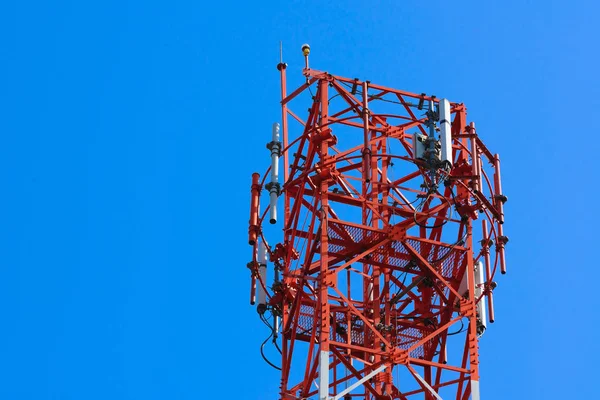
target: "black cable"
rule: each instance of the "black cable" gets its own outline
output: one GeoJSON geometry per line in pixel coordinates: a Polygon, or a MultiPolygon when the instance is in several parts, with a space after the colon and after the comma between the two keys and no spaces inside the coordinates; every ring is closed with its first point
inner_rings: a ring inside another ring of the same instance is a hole
{"type": "Polygon", "coordinates": [[[342,81],[338,81],[342,84],[348,88],[350,88],[352,91],[352,85],[349,84],[349,83],[342,81]]]}
{"type": "Polygon", "coordinates": [[[458,215],[462,218],[463,216],[458,209],[456,205],[457,205],[457,203],[456,198],[454,192],[452,188],[452,186],[450,186],[450,191],[452,198],[453,201],[455,205],[455,209],[458,215]]]}
{"type": "Polygon", "coordinates": [[[340,93],[338,93],[328,99],[328,104],[336,97],[340,95],[340,93]]]}
{"type": "Polygon", "coordinates": [[[373,97],[369,100],[372,101],[374,101],[379,100],[385,102],[401,105],[404,105],[400,102],[396,101],[382,98],[383,97],[373,97]]]}
{"type": "MultiPolygon", "coordinates": [[[[427,197],[415,210],[413,214],[413,222],[420,227],[428,229],[433,229],[441,227],[445,225],[448,221],[448,219],[444,220],[441,224],[433,225],[432,226],[424,225],[418,222],[416,216],[417,212],[421,207],[423,205],[426,203],[433,192],[430,192],[427,197]]],[[[452,206],[450,200],[440,194],[439,194],[436,189],[435,192],[447,202],[450,209],[452,206]]]]}
{"type": "Polygon", "coordinates": [[[392,206],[401,205],[411,205],[415,203],[421,199],[418,196],[414,201],[410,202],[407,202],[399,203],[395,201],[392,202],[392,206]]]}
{"type": "MultiPolygon", "coordinates": [[[[385,102],[401,105],[405,105],[404,103],[397,101],[393,100],[385,99],[380,95],[378,96],[374,96],[369,99],[369,101],[375,101],[379,100],[385,102]]],[[[352,89],[352,85],[342,81],[339,82],[341,83],[348,88],[352,89]]],[[[356,90],[356,94],[362,95],[362,91],[358,90],[356,90]]],[[[409,104],[405,104],[409,106],[411,105],[409,104]]]]}
{"type": "Polygon", "coordinates": [[[407,278],[408,272],[409,271],[406,271],[403,273],[404,275],[402,283],[402,286],[405,286],[405,282],[407,278]]]}
{"type": "Polygon", "coordinates": [[[312,91],[311,86],[312,85],[308,85],[308,83],[306,84],[309,86],[307,86],[311,95],[311,96],[314,101],[315,97],[312,91]]]}
{"type": "Polygon", "coordinates": [[[467,234],[465,231],[465,233],[462,238],[461,238],[456,242],[449,247],[447,252],[444,255],[439,258],[435,260],[429,261],[429,263],[433,265],[435,263],[437,263],[443,261],[447,258],[448,258],[456,246],[461,245],[463,244],[465,239],[466,239],[467,234]]]}
{"type": "MultiPolygon", "coordinates": [[[[262,321],[271,331],[271,336],[269,337],[273,337],[273,341],[272,342],[275,346],[280,354],[282,354],[282,352],[277,342],[277,333],[274,328],[262,314],[261,313],[260,317],[262,321]]],[[[273,316],[272,312],[270,316],[273,316]]]]}
{"type": "Polygon", "coordinates": [[[462,319],[460,319],[461,324],[461,328],[457,331],[452,333],[447,333],[447,336],[450,336],[459,334],[465,331],[464,329],[463,331],[464,325],[464,323],[462,319]]]}
{"type": "Polygon", "coordinates": [[[264,361],[270,365],[272,367],[280,371],[283,370],[279,367],[278,367],[269,361],[264,354],[264,347],[267,342],[273,336],[273,332],[271,332],[271,333],[265,340],[262,344],[260,348],[260,352],[262,357],[264,361]]]}
{"type": "Polygon", "coordinates": [[[270,325],[266,319],[263,314],[259,314],[261,321],[272,331],[274,330],[272,326],[270,325]]]}

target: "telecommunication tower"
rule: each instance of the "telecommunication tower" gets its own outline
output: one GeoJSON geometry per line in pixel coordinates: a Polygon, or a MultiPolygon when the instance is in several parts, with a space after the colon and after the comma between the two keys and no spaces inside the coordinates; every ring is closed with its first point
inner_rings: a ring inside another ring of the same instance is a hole
{"type": "Polygon", "coordinates": [[[260,349],[264,359],[281,371],[280,400],[420,399],[480,399],[478,347],[479,338],[494,319],[493,298],[495,272],[506,273],[503,205],[508,198],[502,192],[499,155],[492,153],[479,138],[473,122],[468,122],[465,105],[431,95],[410,93],[365,81],[332,75],[309,67],[310,46],[303,45],[305,83],[288,94],[286,86],[286,63],[278,63],[281,82],[281,124],[274,124],[268,148],[272,164],[265,173],[252,175],[249,238],[252,249],[250,303],[256,305],[260,317],[271,333],[260,349]],[[310,97],[309,113],[294,111],[291,105],[310,97]],[[275,346],[264,349],[269,340],[275,346]]]}

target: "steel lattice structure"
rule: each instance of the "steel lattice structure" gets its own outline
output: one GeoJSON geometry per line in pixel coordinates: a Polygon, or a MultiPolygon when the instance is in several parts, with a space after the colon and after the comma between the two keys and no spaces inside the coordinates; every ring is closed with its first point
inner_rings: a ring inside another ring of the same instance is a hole
{"type": "Polygon", "coordinates": [[[253,249],[250,267],[252,280],[251,304],[259,291],[259,314],[273,330],[273,341],[281,349],[280,399],[458,399],[479,398],[478,338],[494,315],[492,294],[496,269],[505,272],[504,249],[508,240],[503,231],[503,204],[506,200],[501,188],[499,156],[490,152],[477,135],[474,124],[467,122],[466,107],[460,103],[450,103],[451,121],[440,121],[440,98],[412,93],[310,69],[305,48],[306,66],[303,72],[307,82],[288,94],[286,87],[286,64],[280,63],[282,119],[280,144],[278,124],[269,146],[275,168],[253,176],[249,239],[253,249]],[[436,164],[415,156],[417,138],[435,138],[444,122],[451,125],[451,164],[436,164]],[[276,198],[283,202],[283,234],[275,245],[267,242],[268,220],[277,221],[276,198]],[[307,115],[292,110],[293,103],[310,95],[311,103],[307,115]],[[259,213],[262,188],[272,195],[271,206],[259,213]],[[283,163],[283,182],[278,182],[279,155],[283,163]],[[267,282],[266,265],[273,265],[273,279],[267,282]]]}

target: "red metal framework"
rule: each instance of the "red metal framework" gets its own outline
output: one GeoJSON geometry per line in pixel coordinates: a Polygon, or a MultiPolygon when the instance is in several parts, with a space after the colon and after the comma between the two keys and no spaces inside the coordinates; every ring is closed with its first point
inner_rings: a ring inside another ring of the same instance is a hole
{"type": "Polygon", "coordinates": [[[283,199],[283,236],[275,246],[267,241],[266,211],[260,215],[260,195],[271,171],[253,176],[249,239],[253,248],[251,301],[254,305],[256,289],[266,295],[265,305],[258,304],[262,319],[274,329],[274,342],[281,345],[281,399],[458,399],[479,398],[478,336],[485,330],[485,311],[493,323],[493,280],[497,269],[505,273],[504,246],[508,240],[503,233],[503,204],[506,200],[501,188],[499,155],[491,153],[477,135],[474,124],[468,123],[465,105],[451,102],[452,168],[432,168],[414,157],[414,133],[431,136],[425,104],[438,105],[436,96],[414,94],[355,79],[344,78],[308,68],[308,58],[306,53],[305,83],[288,95],[286,89],[286,64],[278,65],[281,77],[283,179],[280,192],[283,199]],[[258,246],[262,240],[275,272],[272,282],[262,274],[258,246]],[[303,119],[290,106],[310,94],[312,104],[303,119]]]}

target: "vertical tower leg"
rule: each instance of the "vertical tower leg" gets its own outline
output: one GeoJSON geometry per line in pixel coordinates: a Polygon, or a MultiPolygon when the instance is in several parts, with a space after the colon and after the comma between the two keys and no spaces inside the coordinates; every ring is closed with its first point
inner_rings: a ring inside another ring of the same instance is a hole
{"type": "Polygon", "coordinates": [[[472,400],[480,400],[479,381],[477,380],[471,380],[470,385],[471,383],[471,396],[472,400]]]}
{"type": "MultiPolygon", "coordinates": [[[[322,179],[320,186],[322,215],[321,220],[321,242],[319,296],[320,294],[321,322],[319,340],[320,346],[319,369],[319,400],[328,400],[329,394],[329,360],[330,308],[328,298],[328,233],[327,229],[328,209],[328,183],[327,179],[322,179]]],[[[328,119],[328,82],[322,79],[319,84],[321,115],[321,120],[320,125],[326,127],[328,119]]],[[[328,144],[327,140],[323,140],[320,144],[320,158],[323,165],[326,160],[328,152],[328,144]]]]}

